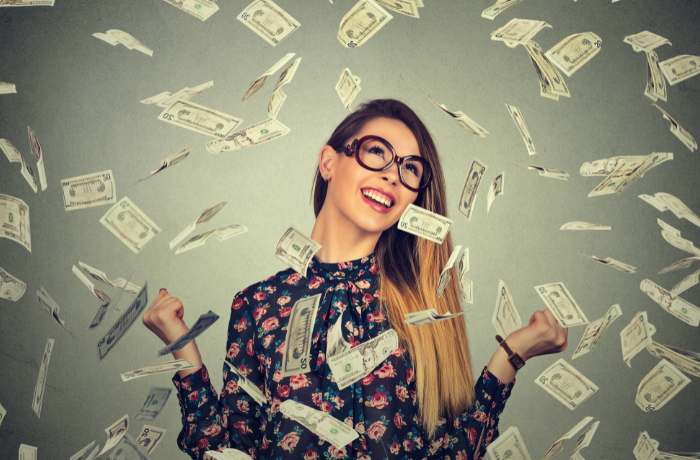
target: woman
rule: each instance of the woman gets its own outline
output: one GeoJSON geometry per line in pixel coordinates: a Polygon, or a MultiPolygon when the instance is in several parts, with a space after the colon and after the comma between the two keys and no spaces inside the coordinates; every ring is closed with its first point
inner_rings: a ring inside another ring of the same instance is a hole
{"type": "MultiPolygon", "coordinates": [[[[454,248],[449,234],[441,245],[399,230],[396,225],[404,209],[411,203],[446,216],[445,184],[436,148],[426,126],[408,106],[394,99],[368,101],[343,120],[320,151],[313,192],[316,220],[310,237],[322,245],[309,264],[305,278],[289,267],[235,294],[229,324],[227,360],[235,370],[224,364],[224,384],[220,397],[214,389],[194,341],[172,354],[193,363],[195,368],[179,371],[173,378],[182,411],[183,426],[177,445],[193,458],[202,458],[204,452],[230,446],[257,458],[286,459],[352,458],[373,459],[482,458],[488,444],[498,436],[498,419],[515,382],[516,367],[509,360],[504,347],[499,346],[474,382],[465,322],[462,316],[415,327],[404,322],[405,313],[433,307],[440,313],[461,311],[458,281],[453,276],[441,296],[436,293],[439,274],[454,248]],[[327,336],[334,324],[339,326],[345,346],[357,346],[392,328],[398,333],[399,347],[361,379],[340,390],[326,360],[327,336]],[[282,366],[288,320],[296,300],[322,293],[312,332],[309,372],[283,377],[282,366]],[[279,404],[287,398],[326,412],[359,432],[359,438],[339,449],[281,413],[279,404]],[[245,390],[238,373],[265,395],[261,405],[245,390]]],[[[523,359],[564,350],[568,335],[546,308],[532,314],[529,324],[509,334],[504,342],[523,359]]],[[[181,301],[163,289],[143,316],[144,323],[167,344],[187,331],[181,301]]]]}

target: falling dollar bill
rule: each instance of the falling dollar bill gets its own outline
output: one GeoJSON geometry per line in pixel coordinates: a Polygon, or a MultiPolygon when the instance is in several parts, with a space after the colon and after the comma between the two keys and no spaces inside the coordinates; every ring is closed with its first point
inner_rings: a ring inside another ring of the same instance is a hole
{"type": "Polygon", "coordinates": [[[661,228],[661,235],[665,241],[674,247],[695,256],[700,256],[700,248],[697,248],[693,242],[683,237],[679,230],[657,217],[657,223],[661,228]]]}
{"type": "Polygon", "coordinates": [[[700,56],[683,54],[665,60],[659,63],[660,70],[666,78],[671,86],[686,80],[699,74],[700,74],[700,56]]]}
{"type": "Polygon", "coordinates": [[[162,0],[167,3],[197,18],[202,21],[205,21],[219,10],[219,7],[214,0],[162,0]]]}
{"type": "Polygon", "coordinates": [[[145,245],[158,234],[161,230],[148,216],[131,201],[128,197],[125,196],[116,203],[101,217],[100,222],[105,227],[134,253],[138,254],[145,245]]]}
{"type": "Polygon", "coordinates": [[[391,11],[411,17],[416,18],[420,18],[419,10],[423,5],[421,0],[375,0],[385,8],[391,11]]]}
{"type": "Polygon", "coordinates": [[[505,172],[502,172],[495,177],[492,182],[489,188],[487,196],[487,215],[489,212],[491,207],[497,196],[503,195],[504,191],[504,178],[505,172]]]}
{"type": "Polygon", "coordinates": [[[0,95],[11,94],[16,94],[17,92],[16,85],[13,83],[8,82],[0,81],[0,95]]]}
{"type": "Polygon", "coordinates": [[[32,401],[32,410],[39,419],[42,410],[44,397],[45,396],[48,368],[55,342],[55,338],[48,338],[45,347],[42,358],[36,383],[35,384],[34,393],[32,401]]]}
{"type": "Polygon", "coordinates": [[[32,167],[32,166],[25,161],[23,156],[19,150],[7,139],[0,138],[0,151],[2,151],[10,163],[20,163],[20,173],[32,190],[36,193],[38,192],[38,181],[37,174],[32,167]]]}
{"type": "Polygon", "coordinates": [[[573,360],[590,352],[597,343],[602,335],[610,325],[614,321],[622,315],[622,312],[619,304],[614,304],[609,307],[605,315],[587,324],[581,337],[579,342],[570,359],[573,360]]]}
{"type": "Polygon", "coordinates": [[[431,102],[456,121],[465,129],[482,138],[485,138],[489,133],[488,131],[462,111],[450,111],[444,104],[438,103],[431,98],[430,97],[431,102]]]}
{"type": "Polygon", "coordinates": [[[522,114],[518,107],[506,103],[505,104],[510,115],[517,128],[529,154],[531,156],[536,154],[534,143],[526,123],[522,114]]]}
{"type": "Polygon", "coordinates": [[[652,340],[651,344],[647,346],[646,350],[653,356],[659,359],[666,359],[671,362],[686,374],[690,374],[696,377],[700,377],[700,353],[693,352],[668,345],[665,345],[652,340]]]}
{"type": "Polygon", "coordinates": [[[562,327],[567,328],[584,324],[588,324],[589,322],[585,314],[566,287],[563,282],[554,282],[540,285],[534,287],[535,290],[542,299],[547,307],[552,313],[562,327]]]}
{"type": "MultiPolygon", "coordinates": [[[[236,375],[238,386],[246,393],[257,403],[261,405],[265,404],[267,401],[265,394],[259,389],[257,385],[247,378],[234,364],[227,360],[223,362],[227,366],[226,369],[236,375]]],[[[223,379],[228,380],[226,374],[223,379]]]]}
{"type": "Polygon", "coordinates": [[[136,416],[136,420],[153,420],[157,417],[164,407],[172,392],[172,388],[162,387],[151,387],[145,401],[136,416]]]}
{"type": "Polygon", "coordinates": [[[673,286],[669,291],[673,297],[677,297],[684,292],[700,283],[700,269],[699,269],[687,275],[673,286]]]}
{"type": "Polygon", "coordinates": [[[532,460],[523,438],[519,430],[516,426],[510,426],[509,428],[500,433],[498,437],[487,446],[486,451],[489,460],[532,460]]]}
{"type": "Polygon", "coordinates": [[[0,0],[0,8],[5,7],[17,7],[40,6],[54,6],[55,0],[0,0]]]}
{"type": "Polygon", "coordinates": [[[603,181],[596,185],[588,195],[590,197],[612,194],[621,192],[631,183],[644,176],[646,172],[663,163],[673,159],[673,152],[652,152],[651,154],[644,156],[639,159],[629,160],[622,158],[622,162],[616,162],[614,168],[603,181]]]}
{"type": "Polygon", "coordinates": [[[159,114],[158,119],[165,122],[202,134],[218,138],[223,138],[232,132],[242,121],[242,119],[190,101],[180,100],[176,100],[159,114]]]}
{"type": "Polygon", "coordinates": [[[591,254],[591,259],[604,265],[615,269],[622,272],[631,273],[636,273],[637,267],[631,265],[623,262],[614,258],[608,256],[604,258],[599,257],[591,254]]]}
{"type": "Polygon", "coordinates": [[[93,440],[77,452],[71,456],[69,460],[92,460],[96,458],[100,448],[99,444],[97,444],[95,440],[93,440]]]}
{"type": "Polygon", "coordinates": [[[371,372],[398,348],[398,336],[395,330],[388,329],[377,336],[354,347],[335,354],[327,358],[327,362],[339,389],[343,389],[363,378],[371,372]]]}
{"type": "Polygon", "coordinates": [[[628,35],[623,38],[623,42],[630,44],[635,52],[650,51],[664,44],[672,45],[668,39],[664,37],[647,30],[645,30],[638,33],[628,35]]]}
{"type": "Polygon", "coordinates": [[[149,175],[139,180],[142,181],[147,179],[161,172],[162,171],[179,163],[188,157],[190,153],[190,147],[185,147],[179,151],[169,155],[162,159],[160,165],[155,169],[150,172],[149,175]]]}
{"type": "Polygon", "coordinates": [[[522,320],[516,307],[509,289],[503,280],[499,280],[498,285],[496,304],[493,312],[491,321],[498,334],[506,338],[509,334],[522,326],[522,320]]]}
{"type": "Polygon", "coordinates": [[[653,335],[656,331],[655,326],[648,322],[646,311],[639,311],[635,315],[628,324],[620,332],[621,347],[623,360],[628,367],[631,367],[630,360],[641,351],[645,349],[651,344],[653,335]]]}
{"type": "Polygon", "coordinates": [[[292,375],[303,374],[311,371],[311,358],[310,354],[313,329],[320,302],[321,294],[304,297],[296,301],[292,309],[288,323],[285,338],[285,347],[281,367],[282,377],[287,377],[292,375]]]}
{"type": "Polygon", "coordinates": [[[641,380],[637,387],[635,398],[635,402],[642,411],[647,412],[658,411],[663,407],[681,391],[686,386],[690,383],[690,379],[669,361],[665,359],[661,359],[641,380]]]}
{"type": "Polygon", "coordinates": [[[396,227],[400,230],[434,242],[438,244],[442,244],[448,233],[453,221],[446,217],[423,208],[411,203],[403,212],[396,227]]]}
{"type": "Polygon", "coordinates": [[[651,438],[648,432],[644,431],[639,434],[636,444],[633,449],[633,454],[636,460],[654,460],[658,459],[658,441],[651,438]]]}
{"type": "Polygon", "coordinates": [[[117,288],[136,294],[141,290],[141,286],[139,286],[122,277],[118,277],[113,279],[109,278],[105,272],[85,263],[81,261],[78,261],[78,267],[87,273],[89,276],[95,280],[111,286],[117,288]]]}
{"type": "Polygon", "coordinates": [[[141,104],[150,105],[154,104],[159,107],[164,108],[168,107],[178,100],[189,100],[196,96],[207,89],[211,88],[214,84],[213,80],[211,80],[192,87],[184,87],[174,93],[167,91],[162,92],[152,96],[140,100],[141,104]]]}
{"type": "Polygon", "coordinates": [[[560,358],[548,367],[537,376],[535,382],[558,401],[571,410],[573,410],[599,390],[598,386],[586,377],[565,360],[560,358]]]}
{"type": "Polygon", "coordinates": [[[152,57],[153,55],[153,50],[142,43],[132,35],[120,29],[110,29],[105,32],[97,32],[92,34],[92,36],[101,40],[113,46],[120,44],[130,50],[135,50],[152,57]]]}
{"type": "Polygon", "coordinates": [[[570,176],[568,172],[559,169],[553,168],[549,168],[537,165],[531,164],[526,167],[530,170],[536,170],[540,176],[553,179],[562,180],[567,181],[570,176]]]}
{"type": "Polygon", "coordinates": [[[169,248],[173,249],[183,242],[187,236],[188,236],[199,226],[208,222],[220,212],[226,205],[229,201],[222,201],[203,210],[193,222],[187,226],[176,236],[169,242],[169,248]]]}
{"type": "Polygon", "coordinates": [[[564,448],[564,446],[572,440],[574,436],[594,419],[590,416],[586,416],[569,430],[554,441],[544,453],[543,460],[548,460],[553,457],[564,448]]]}
{"type": "Polygon", "coordinates": [[[495,30],[491,34],[491,39],[497,41],[501,41],[509,47],[513,48],[520,44],[524,44],[528,42],[539,32],[545,28],[551,28],[551,25],[544,21],[527,19],[513,18],[509,22],[495,30]]]}
{"type": "Polygon", "coordinates": [[[287,399],[280,404],[279,408],[284,416],[295,421],[314,433],[321,439],[334,445],[337,449],[341,449],[359,437],[359,433],[349,426],[341,421],[336,419],[327,413],[310,407],[291,399],[287,399]]]}
{"type": "Polygon", "coordinates": [[[238,224],[233,224],[219,228],[210,230],[209,230],[191,237],[181,244],[175,249],[175,256],[204,245],[208,240],[215,237],[220,241],[224,241],[247,232],[248,228],[244,225],[238,224]]]}
{"type": "Polygon", "coordinates": [[[321,245],[292,227],[289,227],[282,236],[275,246],[275,256],[277,257],[287,265],[292,268],[306,278],[307,269],[313,257],[321,247],[321,245]]]}
{"type": "Polygon", "coordinates": [[[147,293],[147,283],[144,283],[144,286],[134,299],[128,308],[119,318],[108,331],[99,341],[97,345],[99,357],[102,360],[123,336],[126,332],[140,315],[146,307],[148,298],[147,293]]]}
{"type": "Polygon", "coordinates": [[[361,90],[361,79],[359,76],[353,75],[349,68],[345,67],[342,71],[335,86],[335,90],[344,107],[349,110],[351,105],[361,90]]]}
{"type": "Polygon", "coordinates": [[[116,446],[123,437],[127,434],[128,430],[129,419],[128,414],[125,414],[110,425],[104,430],[108,438],[103,447],[98,455],[102,455],[116,446]]]}
{"type": "Polygon", "coordinates": [[[278,71],[294,57],[296,53],[290,51],[277,61],[252,82],[246,90],[241,100],[244,101],[256,93],[262,88],[269,77],[278,71]]]}
{"type": "Polygon", "coordinates": [[[561,225],[560,230],[573,231],[606,230],[610,230],[613,228],[608,225],[592,223],[584,221],[571,221],[565,223],[561,225]]]}
{"type": "Polygon", "coordinates": [[[501,13],[507,9],[517,4],[521,3],[522,0],[496,0],[493,4],[481,11],[481,17],[486,19],[493,20],[501,13]]]}
{"type": "MultiPolygon", "coordinates": [[[[677,219],[685,219],[697,226],[700,227],[700,217],[676,196],[665,192],[658,192],[653,195],[643,194],[637,195],[641,200],[649,204],[659,211],[664,212],[670,210],[677,219]]],[[[674,234],[673,230],[669,229],[674,234]]]]}
{"type": "Polygon", "coordinates": [[[65,211],[71,211],[89,208],[117,202],[116,201],[116,186],[112,170],[106,170],[67,178],[61,180],[61,184],[64,207],[65,211]]]}
{"type": "Polygon", "coordinates": [[[643,279],[640,283],[640,290],[655,302],[664,310],[687,324],[696,327],[700,326],[700,308],[679,296],[674,296],[667,290],[649,279],[643,279]]]}
{"type": "Polygon", "coordinates": [[[647,65],[646,81],[644,95],[653,101],[661,100],[663,101],[667,101],[667,91],[666,82],[663,77],[659,64],[659,59],[657,54],[654,50],[644,52],[647,65]]]}
{"type": "Polygon", "coordinates": [[[275,46],[302,25],[286,11],[278,5],[273,0],[254,0],[238,14],[237,19],[269,44],[275,46]]]}
{"type": "Polygon", "coordinates": [[[23,297],[26,291],[27,284],[4,269],[5,268],[0,267],[0,299],[16,302],[23,297]]]}
{"type": "Polygon", "coordinates": [[[269,118],[253,124],[241,130],[235,132],[222,139],[214,139],[206,144],[206,150],[212,154],[218,154],[224,152],[240,150],[242,148],[265,143],[286,135],[290,132],[291,129],[278,120],[273,118],[269,118]]]}
{"type": "Polygon", "coordinates": [[[42,191],[47,190],[47,181],[44,163],[44,153],[43,149],[34,132],[31,128],[27,125],[28,139],[31,149],[36,161],[36,168],[40,187],[42,191]]]}
{"type": "Polygon", "coordinates": [[[553,64],[569,78],[578,70],[600,52],[602,44],[602,38],[593,32],[587,32],[576,33],[566,37],[549,49],[545,54],[549,61],[553,64]]]}
{"type": "Polygon", "coordinates": [[[438,296],[442,296],[445,288],[449,282],[452,276],[452,271],[458,261],[461,261],[463,255],[464,249],[461,245],[456,245],[453,249],[448,260],[442,270],[439,276],[438,286],[436,290],[438,296]]]}
{"type": "MultiPolygon", "coordinates": [[[[18,460],[37,460],[38,456],[37,451],[37,447],[22,443],[21,442],[18,451],[18,460]]],[[[25,4],[24,4],[20,6],[30,6],[25,4]]],[[[0,5],[1,6],[8,6],[6,5],[0,5]]],[[[18,6],[20,5],[11,5],[14,6],[18,6]]],[[[32,6],[36,5],[31,5],[32,6]]]]}
{"type": "Polygon", "coordinates": [[[107,454],[104,460],[149,460],[149,458],[140,445],[136,444],[136,441],[132,439],[131,435],[127,432],[119,441],[107,454]]]}
{"type": "Polygon", "coordinates": [[[121,373],[120,375],[122,382],[129,381],[138,378],[150,376],[163,373],[191,369],[195,366],[188,361],[183,359],[176,359],[169,361],[160,363],[155,365],[151,365],[121,373]]]}
{"type": "Polygon", "coordinates": [[[459,211],[466,216],[467,220],[470,220],[477,196],[477,191],[486,170],[487,166],[478,160],[474,159],[471,163],[460,198],[459,211]]]}
{"type": "Polygon", "coordinates": [[[60,307],[58,303],[52,298],[43,286],[39,286],[41,287],[36,291],[37,298],[39,302],[42,306],[52,317],[56,322],[64,328],[66,328],[65,321],[61,318],[60,313],[60,307]]]}
{"type": "Polygon", "coordinates": [[[240,450],[231,448],[224,448],[220,450],[209,450],[205,451],[204,455],[203,460],[252,460],[254,459],[244,452],[240,450]]]}
{"type": "Polygon", "coordinates": [[[669,122],[669,131],[678,139],[692,152],[696,151],[698,148],[697,142],[693,135],[686,130],[678,121],[665,110],[656,104],[651,104],[661,112],[663,118],[669,122]]]}
{"type": "Polygon", "coordinates": [[[143,448],[148,456],[150,455],[154,449],[158,446],[167,431],[166,429],[146,424],[144,424],[141,431],[135,441],[135,443],[143,448]]]}
{"type": "Polygon", "coordinates": [[[531,39],[523,44],[529,56],[537,74],[540,87],[540,95],[546,98],[558,101],[560,96],[567,97],[571,97],[567,84],[557,68],[549,61],[541,47],[536,41],[531,39]]]}
{"type": "Polygon", "coordinates": [[[31,238],[29,208],[27,204],[21,199],[10,195],[0,194],[0,238],[5,238],[15,242],[21,245],[31,253],[31,238]]]}
{"type": "Polygon", "coordinates": [[[426,309],[407,313],[405,316],[405,323],[416,326],[432,323],[453,318],[461,315],[465,312],[448,313],[439,314],[435,308],[426,309]]]}
{"type": "Polygon", "coordinates": [[[379,4],[373,0],[358,0],[355,4],[341,19],[338,30],[337,38],[344,47],[353,48],[362,46],[390,21],[393,19],[393,16],[379,4]]]}
{"type": "Polygon", "coordinates": [[[214,323],[218,320],[219,316],[211,310],[200,316],[192,327],[184,334],[169,344],[158,351],[158,355],[162,356],[180,349],[200,335],[214,323]]]}
{"type": "Polygon", "coordinates": [[[268,103],[267,114],[270,119],[277,119],[282,106],[287,97],[286,94],[282,88],[291,82],[298,69],[301,62],[302,57],[297,57],[292,63],[288,64],[286,68],[281,71],[278,81],[269,99],[268,103]]]}

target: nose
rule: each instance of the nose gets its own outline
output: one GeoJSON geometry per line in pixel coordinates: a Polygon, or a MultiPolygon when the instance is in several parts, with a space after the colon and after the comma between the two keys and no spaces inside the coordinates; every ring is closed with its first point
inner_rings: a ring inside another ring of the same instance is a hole
{"type": "Polygon", "coordinates": [[[385,170],[380,173],[383,179],[389,181],[394,185],[400,182],[399,177],[399,166],[397,162],[394,162],[389,168],[385,170]]]}

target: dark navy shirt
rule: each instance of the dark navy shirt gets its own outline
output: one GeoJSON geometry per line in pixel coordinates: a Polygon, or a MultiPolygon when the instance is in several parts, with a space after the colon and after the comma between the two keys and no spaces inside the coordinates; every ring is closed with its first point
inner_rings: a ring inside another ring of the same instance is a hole
{"type": "Polygon", "coordinates": [[[371,339],[391,327],[386,316],[379,307],[376,257],[374,252],[362,258],[340,263],[322,263],[314,255],[305,278],[291,268],[281,271],[236,293],[231,306],[226,359],[264,393],[267,401],[260,405],[238,385],[238,375],[223,364],[223,386],[220,396],[211,383],[206,366],[183,378],[176,373],[173,379],[181,409],[183,427],[177,439],[178,447],[195,459],[201,459],[205,451],[226,447],[240,449],[254,458],[267,459],[454,459],[478,459],[483,457],[488,444],[498,436],[498,421],[515,381],[503,383],[484,366],[475,384],[475,403],[458,417],[441,418],[437,433],[429,440],[419,421],[416,400],[415,372],[408,351],[401,346],[364,378],[341,390],[332,378],[325,356],[327,331],[341,315],[343,337],[352,347],[371,339]],[[287,325],[293,305],[299,298],[322,293],[312,335],[310,372],[282,378],[281,368],[287,325]],[[279,406],[285,399],[292,399],[315,409],[322,410],[356,430],[360,436],[340,450],[300,424],[283,416],[279,406]]]}

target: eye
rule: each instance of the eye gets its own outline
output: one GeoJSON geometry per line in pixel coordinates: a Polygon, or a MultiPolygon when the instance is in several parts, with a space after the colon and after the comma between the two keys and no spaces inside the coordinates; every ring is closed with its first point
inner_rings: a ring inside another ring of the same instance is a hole
{"type": "Polygon", "coordinates": [[[382,147],[378,146],[374,145],[376,146],[372,146],[367,150],[371,153],[381,155],[383,156],[384,154],[384,150],[382,147]]]}

